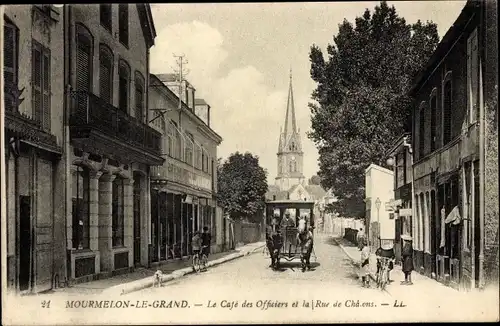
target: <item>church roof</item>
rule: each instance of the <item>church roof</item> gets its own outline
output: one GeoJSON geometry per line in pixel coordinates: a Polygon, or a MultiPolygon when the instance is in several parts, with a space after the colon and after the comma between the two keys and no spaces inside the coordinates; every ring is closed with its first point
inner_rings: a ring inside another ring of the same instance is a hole
{"type": "Polygon", "coordinates": [[[292,74],[290,70],[290,76],[289,89],[287,103],[285,122],[284,130],[285,138],[288,139],[291,134],[296,132],[297,129],[296,126],[295,110],[294,103],[293,95],[292,78],[292,74]]]}
{"type": "Polygon", "coordinates": [[[318,200],[326,195],[327,192],[319,185],[309,185],[305,186],[305,188],[309,194],[311,194],[315,200],[318,200]]]}

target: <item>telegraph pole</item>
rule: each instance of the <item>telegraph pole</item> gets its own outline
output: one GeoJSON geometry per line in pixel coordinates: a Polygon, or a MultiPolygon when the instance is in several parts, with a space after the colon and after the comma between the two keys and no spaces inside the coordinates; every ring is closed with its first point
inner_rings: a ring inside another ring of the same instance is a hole
{"type": "Polygon", "coordinates": [[[188,70],[184,71],[185,65],[189,64],[188,63],[187,59],[185,59],[185,55],[184,54],[180,55],[175,55],[174,53],[174,57],[177,58],[176,62],[178,66],[178,69],[174,69],[175,72],[178,73],[179,89],[179,127],[181,126],[182,108],[182,96],[183,88],[184,76],[188,74],[188,70]]]}

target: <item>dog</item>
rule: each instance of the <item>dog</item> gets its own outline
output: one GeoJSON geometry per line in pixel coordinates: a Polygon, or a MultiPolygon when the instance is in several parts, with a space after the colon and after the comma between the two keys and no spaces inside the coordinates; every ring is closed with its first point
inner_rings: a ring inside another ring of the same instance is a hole
{"type": "Polygon", "coordinates": [[[153,287],[161,287],[162,285],[162,278],[163,274],[161,270],[157,270],[153,276],[153,287]]]}

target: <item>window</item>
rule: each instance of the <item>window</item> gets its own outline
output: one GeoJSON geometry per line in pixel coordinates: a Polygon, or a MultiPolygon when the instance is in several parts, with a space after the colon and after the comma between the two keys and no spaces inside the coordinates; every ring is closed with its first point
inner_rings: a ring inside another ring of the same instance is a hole
{"type": "Polygon", "coordinates": [[[32,39],[32,105],[34,112],[34,116],[36,121],[40,122],[44,130],[50,130],[50,103],[51,99],[50,86],[50,61],[51,59],[50,50],[45,47],[36,41],[32,39]]]}
{"type": "Polygon", "coordinates": [[[173,147],[173,156],[178,159],[181,160],[182,158],[182,144],[181,139],[180,132],[177,127],[177,125],[175,121],[171,121],[172,126],[174,131],[173,131],[175,135],[174,134],[173,147]]]}
{"type": "Polygon", "coordinates": [[[120,247],[124,245],[124,197],[125,199],[124,190],[124,179],[120,177],[116,177],[112,185],[112,247],[120,247]]]}
{"type": "Polygon", "coordinates": [[[130,72],[130,68],[128,64],[124,60],[120,60],[119,67],[119,109],[127,113],[130,111],[128,109],[129,105],[129,86],[130,72]]]}
{"type": "Polygon", "coordinates": [[[18,62],[19,52],[18,46],[19,40],[19,29],[5,16],[4,23],[4,44],[3,48],[4,58],[3,68],[4,72],[4,102],[6,111],[17,110],[19,97],[18,90],[18,70],[19,66],[18,62]]]}
{"type": "Polygon", "coordinates": [[[419,156],[420,158],[424,156],[425,154],[425,104],[421,103],[419,110],[419,156]]]}
{"type": "Polygon", "coordinates": [[[467,94],[468,102],[469,122],[472,123],[478,119],[479,111],[478,109],[479,75],[478,44],[477,29],[475,29],[470,35],[467,42],[467,85],[468,89],[467,94]]]}
{"type": "Polygon", "coordinates": [[[193,143],[194,143],[192,134],[188,133],[186,133],[186,135],[188,139],[186,140],[185,153],[185,162],[191,165],[193,165],[193,143]]]}
{"type": "Polygon", "coordinates": [[[81,25],[77,25],[76,28],[77,37],[76,38],[77,43],[76,72],[77,77],[76,80],[76,89],[79,91],[91,92],[92,86],[92,76],[91,74],[93,70],[92,65],[93,39],[89,31],[85,27],[81,25]]]}
{"type": "Polygon", "coordinates": [[[431,120],[430,125],[431,130],[430,131],[430,149],[432,153],[436,148],[436,134],[437,108],[437,96],[435,91],[431,94],[430,105],[430,116],[431,120]]]}
{"type": "Polygon", "coordinates": [[[108,103],[112,104],[113,102],[112,89],[113,91],[113,58],[112,51],[106,45],[101,45],[99,54],[100,68],[99,76],[100,90],[100,97],[108,103]]]}
{"type": "Polygon", "coordinates": [[[78,166],[72,176],[72,214],[73,248],[78,249],[89,249],[90,229],[89,220],[89,169],[78,166]]]}
{"type": "Polygon", "coordinates": [[[451,141],[451,121],[452,99],[452,92],[451,73],[449,73],[445,79],[443,90],[443,146],[447,144],[451,141]]]}
{"type": "Polygon", "coordinates": [[[146,117],[144,107],[144,93],[145,95],[144,86],[145,82],[144,81],[144,77],[138,72],[136,72],[135,77],[135,117],[139,120],[144,122],[144,121],[146,117]]]}
{"type": "Polygon", "coordinates": [[[110,4],[101,4],[100,7],[100,21],[101,25],[110,31],[112,31],[112,5],[110,4]]]}
{"type": "Polygon", "coordinates": [[[119,7],[119,41],[123,44],[128,47],[128,40],[129,36],[128,34],[129,30],[128,15],[129,15],[128,10],[128,4],[120,4],[119,7]]]}
{"type": "Polygon", "coordinates": [[[399,153],[396,157],[396,170],[397,186],[398,188],[404,185],[406,181],[405,178],[405,152],[401,152],[403,153],[399,153]]]}
{"type": "Polygon", "coordinates": [[[174,132],[175,132],[172,126],[169,126],[167,133],[167,152],[169,156],[172,156],[174,152],[174,132]]]}

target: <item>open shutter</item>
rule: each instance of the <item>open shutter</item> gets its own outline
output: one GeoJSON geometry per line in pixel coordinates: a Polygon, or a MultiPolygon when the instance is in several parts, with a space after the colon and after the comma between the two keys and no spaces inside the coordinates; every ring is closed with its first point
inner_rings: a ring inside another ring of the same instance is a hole
{"type": "Polygon", "coordinates": [[[136,80],[136,88],[135,99],[136,109],[135,116],[138,120],[142,121],[144,120],[143,103],[143,91],[142,86],[141,84],[137,84],[140,80],[136,80]]]}
{"type": "Polygon", "coordinates": [[[90,91],[90,73],[91,69],[90,60],[90,46],[83,41],[79,40],[77,52],[77,77],[76,86],[77,90],[82,91],[90,91]]]}
{"type": "Polygon", "coordinates": [[[50,51],[45,48],[43,55],[43,60],[42,64],[43,68],[43,86],[42,91],[43,101],[42,124],[44,130],[50,131],[51,123],[51,114],[50,116],[51,105],[50,101],[51,97],[51,93],[50,64],[50,51]]]}
{"type": "Polygon", "coordinates": [[[470,116],[471,122],[476,121],[479,117],[478,103],[479,75],[478,44],[477,29],[475,29],[470,36],[468,40],[468,53],[470,51],[470,98],[469,102],[470,108],[470,116]]]}
{"type": "Polygon", "coordinates": [[[112,91],[111,93],[112,85],[112,63],[110,59],[106,53],[101,52],[100,57],[100,97],[108,103],[112,103],[112,91]]]}
{"type": "Polygon", "coordinates": [[[451,79],[445,82],[444,90],[443,113],[443,145],[446,145],[451,139],[451,106],[452,94],[452,90],[451,79]]]}
{"type": "Polygon", "coordinates": [[[35,121],[41,122],[43,117],[43,112],[42,89],[42,56],[41,47],[37,43],[33,43],[32,52],[32,103],[35,121]]]}
{"type": "Polygon", "coordinates": [[[17,60],[18,62],[17,53],[17,31],[16,27],[11,24],[4,24],[4,48],[3,46],[4,54],[4,62],[3,66],[4,72],[5,110],[10,112],[16,108],[16,97],[12,90],[17,88],[17,60]]]}

